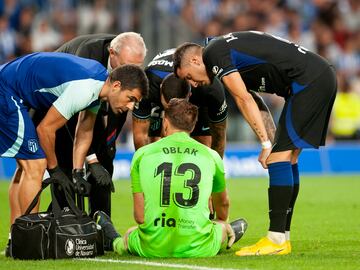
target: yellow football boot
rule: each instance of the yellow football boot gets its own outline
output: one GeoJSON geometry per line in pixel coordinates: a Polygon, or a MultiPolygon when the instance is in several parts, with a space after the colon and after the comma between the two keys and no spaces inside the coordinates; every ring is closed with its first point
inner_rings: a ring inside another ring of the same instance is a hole
{"type": "Polygon", "coordinates": [[[285,245],[286,243],[286,249],[278,253],[280,254],[277,255],[283,255],[290,254],[292,249],[291,244],[289,240],[286,240],[285,245]]]}
{"type": "Polygon", "coordinates": [[[240,250],[235,253],[238,256],[249,256],[270,255],[285,255],[290,253],[291,252],[291,248],[290,241],[286,241],[282,244],[279,245],[272,242],[269,238],[265,237],[263,237],[254,245],[241,248],[240,250]]]}

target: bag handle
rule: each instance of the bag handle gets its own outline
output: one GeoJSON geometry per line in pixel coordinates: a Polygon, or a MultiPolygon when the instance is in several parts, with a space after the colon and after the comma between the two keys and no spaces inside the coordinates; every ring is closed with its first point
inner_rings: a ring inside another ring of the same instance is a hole
{"type": "Polygon", "coordinates": [[[50,184],[54,182],[53,179],[49,178],[48,178],[43,181],[42,182],[41,188],[36,195],[25,212],[24,215],[28,215],[33,209],[35,207],[39,200],[39,198],[43,190],[50,184]]]}
{"type": "MultiPolygon", "coordinates": [[[[27,215],[31,212],[38,202],[41,194],[43,190],[47,188],[50,184],[59,184],[61,187],[61,182],[56,179],[52,178],[48,178],[43,181],[42,182],[41,188],[36,195],[25,212],[24,216],[25,215],[27,215]]],[[[76,205],[74,201],[71,196],[67,190],[63,188],[64,194],[65,194],[65,198],[68,204],[70,209],[71,209],[77,217],[82,216],[82,212],[76,205]]],[[[53,189],[51,185],[51,193],[52,201],[51,203],[53,207],[54,216],[57,218],[61,215],[61,209],[58,202],[53,189]]]]}
{"type": "MultiPolygon", "coordinates": [[[[63,189],[65,196],[65,198],[69,207],[73,212],[75,215],[79,217],[83,215],[83,213],[76,205],[74,200],[70,194],[67,190],[63,189]]],[[[61,209],[55,194],[54,189],[54,185],[51,185],[51,191],[52,203],[52,207],[55,218],[59,218],[61,214],[61,209]]]]}

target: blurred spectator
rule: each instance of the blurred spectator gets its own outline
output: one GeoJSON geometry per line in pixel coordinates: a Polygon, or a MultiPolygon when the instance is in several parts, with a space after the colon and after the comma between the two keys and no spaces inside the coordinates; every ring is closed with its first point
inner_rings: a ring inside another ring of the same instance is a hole
{"type": "Polygon", "coordinates": [[[345,21],[345,23],[347,27],[350,31],[358,31],[360,28],[360,1],[358,0],[341,0],[343,1],[339,1],[339,6],[341,13],[341,14],[345,21]]]}
{"type": "Polygon", "coordinates": [[[94,0],[94,3],[90,3],[79,6],[78,13],[78,34],[101,33],[105,33],[110,32],[113,22],[114,24],[114,19],[112,13],[108,9],[106,0],[94,0]]]}
{"type": "Polygon", "coordinates": [[[286,38],[290,41],[300,45],[313,52],[316,52],[316,46],[314,34],[313,32],[308,30],[304,30],[303,27],[302,20],[300,16],[296,11],[290,10],[289,9],[288,13],[291,19],[288,23],[287,28],[287,34],[286,38]]]}
{"type": "Polygon", "coordinates": [[[358,74],[360,65],[360,55],[358,51],[357,50],[355,40],[352,38],[350,38],[345,41],[342,57],[337,58],[336,65],[338,68],[338,72],[340,73],[346,77],[346,79],[350,79],[354,77],[358,74]]]}
{"type": "Polygon", "coordinates": [[[229,21],[233,21],[239,14],[244,14],[247,7],[245,1],[231,0],[222,0],[224,1],[219,1],[219,4],[218,9],[216,14],[226,25],[229,21]]]}
{"type": "Polygon", "coordinates": [[[336,98],[333,109],[332,118],[330,126],[330,131],[335,140],[349,140],[360,139],[360,96],[356,93],[352,92],[346,79],[340,76],[338,81],[339,85],[339,91],[336,98]]]}
{"type": "Polygon", "coordinates": [[[223,34],[223,27],[221,23],[218,19],[214,18],[208,22],[204,28],[203,33],[204,37],[213,37],[218,36],[222,34],[223,34]]]}
{"type": "Polygon", "coordinates": [[[5,16],[0,16],[0,63],[3,63],[8,61],[15,57],[16,40],[16,37],[15,32],[11,29],[9,27],[8,18],[5,16]]]}
{"type": "Polygon", "coordinates": [[[334,33],[333,33],[331,28],[320,20],[316,20],[313,24],[312,29],[314,33],[316,42],[316,47],[317,47],[315,52],[327,59],[332,63],[335,64],[337,60],[341,58],[342,56],[342,52],[340,47],[334,40],[334,33]]]}
{"type": "Polygon", "coordinates": [[[286,37],[287,33],[287,26],[284,11],[281,9],[274,9],[268,16],[266,21],[266,25],[263,31],[283,38],[286,37]]]}
{"type": "Polygon", "coordinates": [[[40,15],[36,20],[36,21],[31,32],[31,36],[32,46],[33,51],[52,51],[56,49],[62,42],[62,38],[60,34],[51,26],[47,18],[40,15]]]}

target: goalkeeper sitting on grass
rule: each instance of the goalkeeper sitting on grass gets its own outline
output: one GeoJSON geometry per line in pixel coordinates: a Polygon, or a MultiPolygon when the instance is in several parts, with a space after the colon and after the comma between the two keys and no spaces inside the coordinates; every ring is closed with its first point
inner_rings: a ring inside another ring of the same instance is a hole
{"type": "Polygon", "coordinates": [[[223,164],[222,160],[217,152],[196,141],[189,136],[197,120],[198,111],[196,106],[183,99],[171,99],[166,109],[163,124],[163,131],[166,137],[154,143],[141,147],[134,155],[131,168],[131,176],[134,206],[134,216],[138,226],[129,229],[122,238],[112,224],[110,219],[105,213],[98,211],[94,216],[104,232],[106,242],[119,254],[129,253],[144,257],[207,257],[216,255],[220,250],[226,247],[230,248],[234,242],[238,241],[244,233],[247,227],[246,220],[239,219],[231,223],[227,223],[228,217],[229,201],[226,189],[223,164]],[[209,219],[209,199],[211,195],[217,219],[213,221],[209,219]]]}

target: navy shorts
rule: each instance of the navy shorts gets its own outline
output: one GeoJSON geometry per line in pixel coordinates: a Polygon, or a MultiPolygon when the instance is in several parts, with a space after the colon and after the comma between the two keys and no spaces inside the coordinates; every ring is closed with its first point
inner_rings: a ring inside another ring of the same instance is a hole
{"type": "Polygon", "coordinates": [[[22,100],[8,92],[3,91],[2,86],[0,86],[0,157],[9,157],[21,159],[34,159],[45,158],[45,155],[40,145],[36,130],[32,121],[28,113],[28,108],[24,105],[22,100]]]}
{"type": "Polygon", "coordinates": [[[326,136],[331,112],[335,98],[337,89],[336,77],[335,70],[330,66],[322,72],[319,77],[303,88],[294,86],[292,88],[292,93],[286,101],[280,117],[275,136],[275,142],[272,152],[278,152],[282,151],[306,148],[318,148],[325,145],[326,136]]]}

